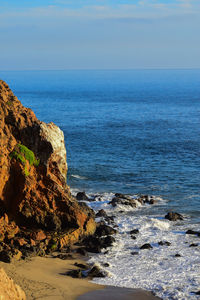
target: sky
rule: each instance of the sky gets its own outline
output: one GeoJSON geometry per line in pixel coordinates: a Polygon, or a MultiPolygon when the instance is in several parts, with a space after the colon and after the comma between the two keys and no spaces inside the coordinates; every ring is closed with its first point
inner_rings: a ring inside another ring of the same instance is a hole
{"type": "Polygon", "coordinates": [[[125,69],[188,68],[200,68],[200,0],[69,0],[0,0],[0,70],[54,70],[77,69],[125,69]]]}

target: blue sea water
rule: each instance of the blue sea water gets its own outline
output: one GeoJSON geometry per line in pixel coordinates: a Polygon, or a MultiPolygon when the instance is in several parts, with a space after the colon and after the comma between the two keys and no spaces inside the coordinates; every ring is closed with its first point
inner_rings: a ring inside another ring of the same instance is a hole
{"type": "Polygon", "coordinates": [[[97,262],[103,267],[105,262],[109,263],[107,270],[110,275],[104,279],[96,279],[96,283],[145,289],[153,291],[163,299],[172,300],[199,299],[193,292],[200,290],[200,245],[198,236],[184,234],[188,228],[199,230],[200,210],[200,70],[150,70],[80,71],[42,71],[0,72],[0,78],[6,81],[25,107],[30,107],[41,121],[56,123],[64,131],[67,151],[68,170],[68,182],[74,194],[77,190],[84,190],[89,194],[99,194],[100,200],[88,203],[96,210],[104,208],[109,215],[115,215],[115,223],[119,226],[115,244],[106,253],[93,256],[91,260],[97,262]],[[152,206],[145,206],[134,209],[127,207],[112,208],[109,202],[117,191],[131,195],[140,194],[151,194],[159,202],[152,206]],[[171,209],[183,214],[185,221],[171,222],[163,217],[171,209]],[[134,228],[140,229],[136,240],[131,239],[129,232],[134,228]],[[150,250],[139,250],[144,243],[150,243],[154,247],[150,250]],[[159,245],[159,241],[167,241],[171,243],[170,247],[159,245]],[[134,256],[130,253],[137,251],[138,255],[134,256]],[[195,243],[196,247],[189,246],[195,243]],[[175,257],[178,252],[181,256],[175,257]]]}
{"type": "Polygon", "coordinates": [[[87,191],[108,192],[138,193],[160,195],[168,200],[168,206],[173,209],[178,209],[194,218],[200,220],[200,184],[199,180],[200,168],[200,70],[150,70],[80,71],[42,71],[0,72],[1,78],[9,83],[11,88],[25,106],[32,108],[40,120],[47,122],[54,121],[64,132],[66,141],[68,166],[69,166],[68,181],[71,187],[82,189],[87,191]]]}

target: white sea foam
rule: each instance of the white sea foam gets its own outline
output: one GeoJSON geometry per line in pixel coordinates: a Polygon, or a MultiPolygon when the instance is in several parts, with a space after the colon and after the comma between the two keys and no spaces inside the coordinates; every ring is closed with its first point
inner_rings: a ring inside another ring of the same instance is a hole
{"type": "Polygon", "coordinates": [[[143,223],[141,227],[143,228],[141,229],[146,229],[151,228],[151,230],[168,230],[170,226],[170,222],[166,220],[163,220],[163,221],[153,218],[149,218],[151,219],[146,218],[143,223]]]}
{"type": "Polygon", "coordinates": [[[87,180],[87,178],[86,177],[75,174],[71,174],[71,178],[72,177],[82,180],[87,180]]]}
{"type": "MultiPolygon", "coordinates": [[[[119,213],[119,209],[114,208],[108,203],[115,194],[109,193],[98,195],[101,200],[89,203],[94,210],[103,209],[107,211],[108,215],[115,215],[115,221],[118,225],[119,233],[115,236],[116,241],[109,251],[102,251],[106,254],[101,253],[92,257],[90,262],[98,262],[102,267],[104,263],[108,262],[110,266],[104,269],[110,273],[109,277],[97,279],[93,280],[97,283],[124,287],[137,288],[141,288],[153,291],[159,296],[165,299],[183,300],[188,299],[198,299],[198,296],[192,293],[199,290],[200,286],[200,246],[196,247],[189,247],[190,244],[197,243],[200,245],[200,240],[197,236],[186,235],[185,232],[188,228],[187,221],[177,222],[174,223],[164,219],[158,218],[158,211],[154,216],[142,213],[142,208],[132,209],[123,206],[123,213],[119,213]],[[140,233],[136,235],[136,240],[132,240],[129,231],[138,228],[140,233]],[[150,243],[154,248],[150,250],[141,250],[140,248],[144,243],[150,243]],[[162,246],[158,244],[161,240],[171,242],[171,246],[162,246]],[[138,252],[138,255],[132,255],[131,252],[138,252]],[[176,254],[180,254],[180,257],[175,257],[176,254]]],[[[157,197],[158,202],[154,207],[158,207],[164,199],[157,197]]],[[[198,230],[197,226],[194,225],[189,227],[198,230]]],[[[148,205],[148,211],[153,208],[149,205],[148,205]]]]}

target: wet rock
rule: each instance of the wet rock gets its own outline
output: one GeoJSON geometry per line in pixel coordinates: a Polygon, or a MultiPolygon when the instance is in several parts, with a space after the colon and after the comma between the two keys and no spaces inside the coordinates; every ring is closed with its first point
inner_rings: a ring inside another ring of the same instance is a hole
{"type": "Polygon", "coordinates": [[[123,198],[114,197],[109,203],[110,204],[114,207],[115,207],[120,204],[121,205],[129,206],[134,208],[137,207],[138,204],[136,200],[135,199],[123,198]]]}
{"type": "Polygon", "coordinates": [[[197,231],[191,230],[190,229],[186,231],[186,234],[195,235],[196,235],[200,236],[200,231],[197,231]]]}
{"type": "Polygon", "coordinates": [[[94,266],[88,273],[88,275],[91,279],[92,278],[96,277],[103,278],[107,276],[107,273],[103,270],[101,270],[98,266],[94,266]]]}
{"type": "Polygon", "coordinates": [[[196,295],[200,295],[200,289],[199,291],[195,292],[196,295]]]}
{"type": "Polygon", "coordinates": [[[107,212],[106,214],[105,210],[102,209],[98,211],[96,215],[96,217],[107,217],[107,212]]]}
{"type": "Polygon", "coordinates": [[[154,248],[150,245],[152,244],[147,243],[143,245],[139,248],[142,249],[151,249],[154,248]]]}
{"type": "Polygon", "coordinates": [[[85,248],[88,252],[95,253],[100,253],[102,249],[112,246],[115,241],[115,240],[112,236],[100,237],[95,236],[91,236],[91,237],[86,238],[83,242],[85,246],[85,248]]]}
{"type": "Polygon", "coordinates": [[[131,252],[131,255],[139,255],[139,252],[131,252]]]}
{"type": "Polygon", "coordinates": [[[73,259],[73,255],[68,253],[69,254],[59,254],[55,257],[63,260],[69,260],[73,259]]]}
{"type": "Polygon", "coordinates": [[[102,199],[101,195],[93,195],[92,197],[94,201],[101,201],[102,199]]]}
{"type": "Polygon", "coordinates": [[[115,241],[115,238],[111,236],[107,236],[107,237],[100,239],[102,240],[102,244],[103,248],[106,248],[112,246],[115,241]]]}
{"type": "Polygon", "coordinates": [[[106,216],[105,219],[107,222],[109,220],[114,222],[115,216],[111,215],[113,216],[106,216]]]}
{"type": "Polygon", "coordinates": [[[74,263],[75,266],[80,268],[81,269],[87,270],[89,267],[88,265],[80,263],[74,263]]]}
{"type": "Polygon", "coordinates": [[[169,212],[166,216],[165,214],[165,218],[171,221],[183,220],[183,216],[181,214],[174,212],[169,212]]]}
{"type": "Polygon", "coordinates": [[[164,246],[170,246],[172,244],[170,242],[166,241],[162,241],[158,242],[159,245],[164,246]]]}
{"type": "Polygon", "coordinates": [[[87,196],[85,192],[78,192],[76,196],[76,199],[79,201],[89,201],[89,197],[87,196]]]}
{"type": "Polygon", "coordinates": [[[176,256],[174,257],[180,257],[182,256],[178,253],[174,255],[176,256]]]}
{"type": "Polygon", "coordinates": [[[67,272],[66,275],[70,276],[74,278],[82,278],[83,276],[82,270],[80,269],[76,270],[72,270],[67,272]]]}
{"type": "Polygon", "coordinates": [[[104,218],[108,225],[112,225],[114,227],[112,228],[117,228],[118,226],[119,225],[115,224],[114,220],[114,216],[107,216],[104,218]]]}
{"type": "Polygon", "coordinates": [[[105,267],[109,267],[111,265],[108,263],[103,263],[104,268],[105,267]]]}
{"type": "Polygon", "coordinates": [[[102,224],[98,225],[97,223],[97,228],[95,234],[95,235],[100,236],[102,236],[113,235],[117,233],[117,232],[118,231],[113,228],[105,224],[102,224]]]}
{"type": "Polygon", "coordinates": [[[152,199],[149,200],[149,204],[152,205],[156,204],[158,202],[156,200],[152,198],[152,199]]]}
{"type": "Polygon", "coordinates": [[[94,253],[100,253],[102,248],[103,248],[99,243],[99,239],[93,238],[94,239],[90,239],[87,244],[86,246],[86,250],[89,252],[94,253]]]}
{"type": "Polygon", "coordinates": [[[139,230],[138,229],[134,229],[129,232],[131,234],[138,234],[139,232],[139,230]]]}
{"type": "Polygon", "coordinates": [[[122,194],[120,193],[116,193],[115,196],[117,198],[125,199],[129,200],[133,200],[132,199],[129,195],[122,194]]]}
{"type": "Polygon", "coordinates": [[[114,198],[108,203],[110,204],[114,207],[115,207],[119,204],[126,205],[128,205],[132,207],[137,207],[139,205],[148,204],[152,205],[158,202],[152,197],[147,196],[149,195],[142,195],[137,197],[133,199],[131,196],[118,193],[116,193],[114,198]]]}
{"type": "Polygon", "coordinates": [[[197,247],[199,245],[197,243],[193,243],[188,246],[190,247],[197,247]]]}
{"type": "Polygon", "coordinates": [[[87,251],[83,248],[80,248],[76,249],[76,252],[81,255],[83,256],[87,256],[87,251]]]}
{"type": "Polygon", "coordinates": [[[140,201],[141,204],[147,204],[152,205],[158,202],[151,196],[151,197],[147,195],[143,195],[137,200],[140,201]]]}

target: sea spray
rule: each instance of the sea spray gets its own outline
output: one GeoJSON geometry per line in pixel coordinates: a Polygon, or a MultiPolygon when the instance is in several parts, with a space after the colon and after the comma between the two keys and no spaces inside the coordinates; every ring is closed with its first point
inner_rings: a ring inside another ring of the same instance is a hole
{"type": "MultiPolygon", "coordinates": [[[[158,202],[152,206],[150,205],[142,205],[136,208],[120,205],[120,209],[112,206],[109,202],[114,198],[114,193],[99,193],[97,197],[98,201],[87,202],[96,212],[103,208],[107,212],[108,216],[114,216],[114,221],[118,228],[118,233],[115,237],[116,240],[112,247],[104,250],[99,254],[95,255],[90,258],[91,263],[97,263],[109,273],[109,277],[92,280],[97,283],[130,288],[140,288],[155,292],[156,295],[168,300],[175,299],[179,300],[188,299],[199,299],[193,292],[198,290],[200,283],[200,278],[198,274],[200,274],[200,242],[199,238],[184,234],[188,228],[190,219],[188,215],[184,221],[171,222],[158,214],[159,206],[164,203],[167,205],[166,201],[160,197],[154,197],[158,202]],[[142,250],[141,246],[149,242],[153,249],[142,250]],[[130,233],[135,228],[138,232],[133,239],[130,233]],[[195,247],[189,247],[193,242],[197,242],[199,246],[195,247]],[[156,215],[149,214],[150,210],[154,210],[156,215]],[[105,263],[109,265],[104,268],[105,263]]],[[[94,195],[90,193],[87,196],[92,198],[94,195]]],[[[191,225],[197,230],[198,226],[191,225]]],[[[98,217],[97,222],[103,218],[98,217]]],[[[137,195],[129,195],[134,198],[137,195]]]]}

